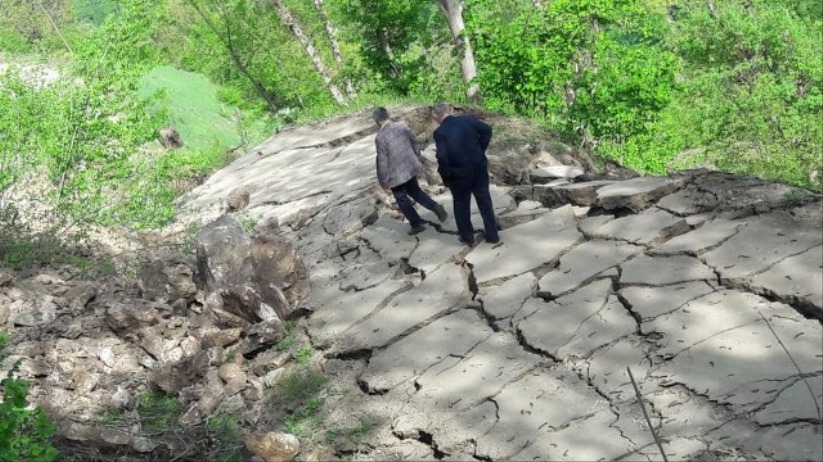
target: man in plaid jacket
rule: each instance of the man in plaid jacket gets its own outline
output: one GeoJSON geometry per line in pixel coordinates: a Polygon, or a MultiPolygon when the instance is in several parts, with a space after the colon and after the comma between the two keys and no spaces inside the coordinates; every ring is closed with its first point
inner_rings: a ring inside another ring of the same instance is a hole
{"type": "Polygon", "coordinates": [[[405,122],[391,122],[387,109],[380,107],[373,111],[373,119],[380,127],[375,141],[377,154],[376,161],[378,183],[385,189],[390,189],[400,210],[409,221],[411,228],[408,233],[412,236],[425,230],[424,222],[415,209],[412,200],[435,213],[442,223],[448,216],[444,208],[438,204],[420,188],[417,179],[421,166],[419,159],[420,149],[414,134],[405,122]]]}

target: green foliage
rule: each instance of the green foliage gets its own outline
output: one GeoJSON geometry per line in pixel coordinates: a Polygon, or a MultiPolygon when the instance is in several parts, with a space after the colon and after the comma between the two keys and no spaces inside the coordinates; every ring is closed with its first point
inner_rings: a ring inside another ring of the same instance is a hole
{"type": "MultiPolygon", "coordinates": [[[[56,460],[59,452],[51,446],[51,440],[56,428],[53,423],[40,408],[30,409],[27,401],[28,389],[28,383],[24,380],[13,378],[19,366],[19,361],[0,382],[0,460],[16,461],[21,460],[51,461],[56,460]]],[[[3,353],[8,341],[7,334],[0,332],[0,358],[4,357],[3,353]]]]}
{"type": "Polygon", "coordinates": [[[176,425],[176,421],[180,414],[181,410],[180,404],[175,397],[156,392],[146,392],[139,396],[137,404],[137,408],[144,433],[149,434],[161,434],[176,425]]]}
{"type": "Polygon", "coordinates": [[[283,376],[278,385],[278,392],[274,396],[275,404],[294,403],[304,402],[321,391],[327,380],[323,374],[304,367],[300,367],[295,370],[283,376]]]}
{"type": "Polygon", "coordinates": [[[209,418],[206,423],[207,430],[212,440],[212,444],[216,446],[211,455],[216,462],[241,462],[247,459],[242,441],[242,430],[240,422],[236,416],[225,414],[219,414],[209,418]]]}
{"type": "Polygon", "coordinates": [[[819,64],[823,51],[820,33],[823,17],[805,17],[785,5],[763,0],[751,2],[748,6],[730,1],[717,2],[718,17],[713,17],[695,2],[680,11],[671,42],[686,65],[687,72],[677,102],[670,107],[672,123],[661,126],[686,148],[706,147],[705,159],[724,170],[757,175],[772,179],[780,179],[807,188],[823,191],[823,172],[820,160],[820,147],[823,143],[823,127],[819,122],[823,112],[823,69],[819,64]]]}
{"type": "Polygon", "coordinates": [[[326,399],[322,396],[315,396],[307,401],[306,403],[298,408],[286,418],[284,425],[285,431],[301,438],[307,438],[312,436],[323,424],[325,417],[321,410],[326,399]]]}
{"type": "Polygon", "coordinates": [[[294,345],[295,341],[294,337],[288,336],[276,343],[273,347],[275,351],[279,352],[283,352],[288,350],[294,345]]]}
{"type": "Polygon", "coordinates": [[[109,0],[72,0],[72,4],[75,16],[78,22],[82,23],[91,24],[97,26],[103,24],[108,17],[118,12],[117,3],[109,0]]]}
{"type": "Polygon", "coordinates": [[[333,0],[327,3],[341,20],[347,38],[359,45],[359,55],[362,60],[357,69],[365,78],[361,79],[366,91],[378,93],[393,92],[403,96],[417,95],[448,97],[459,95],[461,91],[456,63],[448,54],[449,50],[442,46],[450,41],[450,34],[434,1],[397,0],[384,1],[372,0],[333,0]]]}
{"type": "Polygon", "coordinates": [[[285,322],[283,326],[286,333],[289,334],[294,331],[297,326],[297,322],[293,320],[290,320],[285,322]]]}
{"type": "Polygon", "coordinates": [[[310,362],[314,354],[314,347],[310,344],[306,344],[299,349],[295,354],[295,359],[299,362],[297,363],[305,365],[310,362]]]}
{"type": "Polygon", "coordinates": [[[675,57],[658,45],[662,19],[643,8],[638,1],[592,1],[556,0],[539,13],[527,2],[493,2],[489,0],[473,0],[469,21],[480,67],[478,79],[489,108],[545,118],[569,137],[595,145],[603,139],[622,140],[645,132],[647,124],[655,120],[657,112],[668,103],[676,69],[675,57]]]}

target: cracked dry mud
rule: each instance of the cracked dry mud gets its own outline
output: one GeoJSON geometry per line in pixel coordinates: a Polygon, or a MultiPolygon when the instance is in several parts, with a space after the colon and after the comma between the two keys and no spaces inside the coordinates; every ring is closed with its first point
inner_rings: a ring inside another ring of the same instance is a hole
{"type": "MultiPolygon", "coordinates": [[[[340,391],[327,399],[327,424],[349,427],[366,419],[379,424],[359,453],[337,455],[367,460],[657,460],[661,457],[643,418],[625,369],[631,368],[669,460],[713,459],[823,460],[823,436],[819,403],[823,402],[823,244],[819,197],[797,205],[785,200],[786,187],[709,172],[691,172],[673,177],[562,184],[544,204],[498,200],[498,213],[521,216],[502,232],[503,245],[458,246],[452,219],[412,238],[370,188],[373,181],[373,136],[361,120],[352,117],[314,131],[286,132],[211,179],[187,206],[219,208],[219,199],[239,183],[251,188],[253,213],[280,216],[311,272],[309,334],[327,358],[324,366],[340,391]]],[[[510,189],[500,185],[496,194],[506,195],[510,189]]],[[[435,225],[433,213],[422,214],[435,225]]],[[[448,204],[448,195],[435,197],[448,204]]]]}

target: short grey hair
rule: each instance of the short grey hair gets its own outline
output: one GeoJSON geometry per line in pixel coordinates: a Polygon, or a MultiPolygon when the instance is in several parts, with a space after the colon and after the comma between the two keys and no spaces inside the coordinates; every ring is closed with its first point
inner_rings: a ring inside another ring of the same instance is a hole
{"type": "Polygon", "coordinates": [[[373,118],[377,123],[382,122],[388,120],[390,117],[389,113],[386,108],[382,107],[377,107],[373,112],[373,118]]]}
{"type": "Polygon", "coordinates": [[[444,102],[439,102],[432,106],[431,113],[432,111],[432,116],[438,118],[445,115],[449,113],[449,109],[448,105],[444,102]]]}

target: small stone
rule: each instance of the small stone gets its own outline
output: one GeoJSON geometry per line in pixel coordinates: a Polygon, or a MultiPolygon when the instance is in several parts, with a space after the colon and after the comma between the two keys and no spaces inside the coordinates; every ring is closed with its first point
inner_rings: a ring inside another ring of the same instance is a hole
{"type": "Polygon", "coordinates": [[[110,346],[106,346],[99,351],[98,356],[101,361],[107,367],[111,368],[114,364],[114,354],[112,349],[110,346]]]}
{"type": "Polygon", "coordinates": [[[115,408],[122,409],[128,407],[130,400],[130,396],[127,390],[120,386],[118,386],[116,392],[112,396],[110,400],[110,405],[115,408]]]}
{"type": "Polygon", "coordinates": [[[284,368],[280,368],[274,370],[267,373],[263,380],[263,382],[266,388],[272,388],[278,384],[281,378],[284,374],[285,370],[284,368]]]}
{"type": "Polygon", "coordinates": [[[243,373],[243,368],[239,364],[235,363],[227,363],[220,366],[220,377],[224,382],[228,383],[232,383],[246,380],[246,374],[243,373]]]}
{"type": "Polygon", "coordinates": [[[227,206],[229,211],[237,211],[241,210],[245,208],[249,205],[250,199],[250,193],[246,188],[242,187],[238,187],[231,191],[228,198],[227,202],[227,206]]]}
{"type": "Polygon", "coordinates": [[[132,449],[140,453],[149,453],[153,451],[158,445],[154,443],[148,439],[144,437],[135,437],[131,444],[132,449]]]}
{"type": "Polygon", "coordinates": [[[289,462],[293,460],[300,450],[300,444],[299,439],[295,436],[290,434],[277,432],[271,432],[263,434],[254,434],[248,435],[245,439],[246,448],[253,454],[263,459],[267,462],[289,462]]]}
{"type": "Polygon", "coordinates": [[[248,401],[259,401],[263,399],[263,383],[261,379],[249,379],[249,385],[243,392],[243,397],[248,401]]]}
{"type": "Polygon", "coordinates": [[[243,331],[243,328],[238,327],[236,328],[226,329],[208,332],[203,336],[202,340],[205,346],[210,347],[225,347],[236,343],[239,339],[243,331]]]}
{"type": "Polygon", "coordinates": [[[73,287],[66,293],[65,297],[69,302],[69,307],[72,312],[78,313],[83,311],[90,301],[94,299],[97,295],[97,289],[91,284],[85,283],[73,287]]]}
{"type": "Polygon", "coordinates": [[[203,420],[203,415],[200,407],[200,403],[194,403],[180,416],[179,421],[180,425],[185,428],[189,428],[199,423],[203,420]]]}
{"type": "Polygon", "coordinates": [[[14,274],[6,270],[0,269],[0,287],[2,287],[6,285],[14,279],[14,274]]]}

